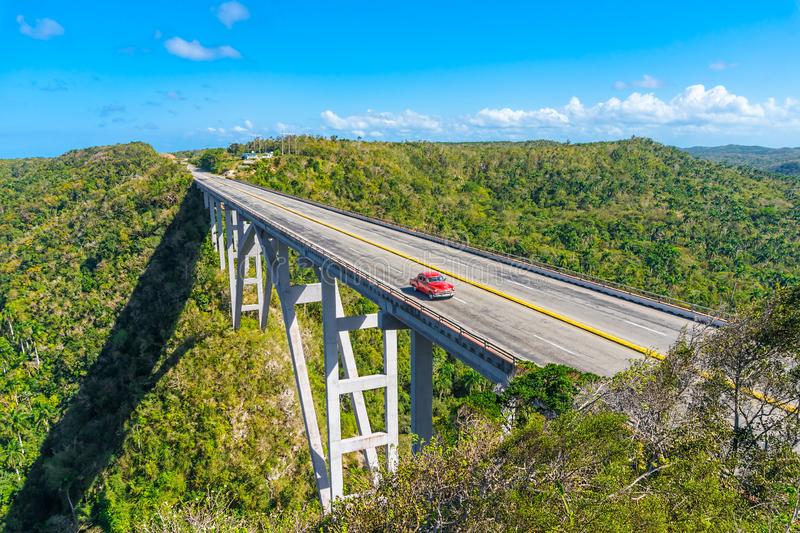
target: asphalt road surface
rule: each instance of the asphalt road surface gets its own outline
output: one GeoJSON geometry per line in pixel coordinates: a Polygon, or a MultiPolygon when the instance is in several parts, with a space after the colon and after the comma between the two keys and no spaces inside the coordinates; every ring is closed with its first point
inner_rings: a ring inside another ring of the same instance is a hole
{"type": "Polygon", "coordinates": [[[638,352],[465,282],[451,278],[456,293],[452,299],[431,301],[409,289],[409,279],[427,268],[413,261],[282,209],[283,206],[374,242],[567,317],[640,346],[664,353],[683,331],[701,327],[690,320],[511,266],[395,230],[262,190],[242,182],[225,179],[201,171],[193,171],[195,178],[218,192],[220,197],[230,199],[259,213],[265,218],[297,233],[361,269],[410,294],[416,294],[432,309],[522,358],[540,364],[559,363],[601,375],[612,375],[628,367],[632,360],[645,357],[638,352]]]}

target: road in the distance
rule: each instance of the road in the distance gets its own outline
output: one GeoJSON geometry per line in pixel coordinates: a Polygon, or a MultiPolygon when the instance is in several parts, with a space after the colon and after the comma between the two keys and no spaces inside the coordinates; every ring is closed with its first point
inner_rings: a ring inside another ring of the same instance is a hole
{"type": "MultiPolygon", "coordinates": [[[[354,265],[403,290],[408,290],[408,280],[425,268],[412,261],[272,205],[261,199],[266,199],[349,232],[550,310],[641,346],[665,353],[683,330],[695,327],[696,323],[680,317],[521,269],[398,231],[266,191],[242,182],[227,180],[207,173],[194,171],[195,178],[232,200],[293,231],[354,265]]],[[[640,359],[642,355],[625,347],[467,283],[451,279],[456,288],[454,299],[424,303],[436,311],[515,354],[538,364],[558,363],[602,375],[611,375],[627,367],[632,359],[640,359]]]]}

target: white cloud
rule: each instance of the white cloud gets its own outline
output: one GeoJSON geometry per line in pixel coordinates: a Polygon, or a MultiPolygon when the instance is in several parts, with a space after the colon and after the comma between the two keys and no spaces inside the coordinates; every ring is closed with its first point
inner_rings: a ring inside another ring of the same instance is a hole
{"type": "Polygon", "coordinates": [[[772,98],[762,103],[753,103],[743,96],[732,93],[721,85],[709,88],[698,84],[688,87],[669,100],[663,100],[651,93],[634,92],[624,99],[614,97],[587,107],[576,97],[572,97],[568,104],[559,109],[545,108],[529,110],[504,108],[496,109],[484,108],[466,120],[468,124],[496,132],[527,130],[531,132],[540,131],[546,133],[555,129],[564,134],[596,133],[610,135],[645,133],[663,128],[670,128],[677,132],[702,129],[706,131],[749,131],[755,128],[800,128],[800,100],[786,99],[782,104],[772,98]]]}
{"type": "Polygon", "coordinates": [[[16,19],[19,26],[19,30],[21,34],[25,35],[38,40],[47,40],[53,37],[59,36],[64,34],[64,29],[59,23],[54,20],[49,18],[37,19],[33,26],[27,23],[23,15],[18,15],[16,19]]]}
{"type": "MultiPolygon", "coordinates": [[[[434,118],[409,110],[397,114],[371,111],[361,114],[343,116],[327,109],[320,114],[324,129],[334,130],[345,135],[395,139],[427,138],[439,140],[561,138],[594,140],[640,135],[666,139],[706,138],[710,133],[737,141],[765,135],[800,133],[800,100],[792,98],[781,100],[771,98],[761,102],[752,101],[746,97],[732,92],[722,85],[710,87],[698,84],[687,87],[670,98],[660,98],[652,92],[634,91],[625,97],[614,97],[592,103],[584,103],[575,95],[564,105],[533,108],[487,107],[465,117],[434,118]]],[[[278,124],[278,132],[289,127],[284,124],[278,124]]]]}
{"type": "Polygon", "coordinates": [[[227,45],[216,47],[204,47],[197,39],[190,42],[178,37],[169,38],[165,43],[165,47],[169,53],[187,59],[195,61],[206,61],[227,58],[240,59],[241,55],[237,50],[227,45]]]}
{"type": "Polygon", "coordinates": [[[469,119],[469,123],[479,126],[512,127],[534,127],[557,126],[568,123],[568,119],[566,115],[552,108],[544,108],[537,110],[530,111],[520,110],[513,110],[509,108],[495,109],[485,108],[469,119]]]}
{"type": "Polygon", "coordinates": [[[655,89],[663,87],[666,84],[661,80],[656,78],[648,74],[644,74],[642,78],[631,82],[617,81],[613,83],[614,89],[621,90],[632,88],[655,89]]]}
{"type": "Polygon", "coordinates": [[[738,66],[738,63],[731,63],[723,61],[717,61],[710,63],[708,68],[712,70],[719,71],[735,68],[738,66]]]}
{"type": "Polygon", "coordinates": [[[381,136],[388,132],[409,135],[417,134],[422,132],[429,133],[434,133],[442,131],[442,125],[439,120],[408,109],[400,113],[380,112],[369,110],[364,114],[342,117],[330,110],[326,110],[321,113],[321,117],[327,126],[336,130],[345,131],[358,136],[366,136],[368,131],[370,136],[381,136]]]}
{"type": "Polygon", "coordinates": [[[229,136],[239,138],[245,135],[251,137],[257,137],[258,133],[254,131],[254,126],[251,120],[245,120],[242,125],[237,124],[229,128],[217,127],[207,127],[206,130],[209,133],[214,133],[223,136],[229,136]]]}
{"type": "Polygon", "coordinates": [[[249,11],[246,6],[236,1],[229,1],[219,5],[216,12],[218,19],[229,29],[231,29],[235,23],[249,19],[250,15],[249,11]]]}

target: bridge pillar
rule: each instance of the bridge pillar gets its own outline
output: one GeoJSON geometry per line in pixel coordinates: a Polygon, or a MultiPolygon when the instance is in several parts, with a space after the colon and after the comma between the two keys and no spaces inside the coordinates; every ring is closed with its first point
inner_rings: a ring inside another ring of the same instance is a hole
{"type": "Polygon", "coordinates": [[[276,241],[272,244],[265,235],[261,234],[260,242],[271,271],[271,278],[276,287],[281,305],[282,312],[304,424],[312,461],[320,502],[324,510],[330,510],[331,495],[329,478],[312,394],[299,324],[295,308],[298,298],[290,282],[289,253],[286,245],[276,241]]]}
{"type": "Polygon", "coordinates": [[[232,233],[233,250],[235,253],[238,249],[239,243],[239,239],[241,232],[239,221],[239,213],[233,208],[228,209],[230,216],[230,222],[232,233]]]}
{"type": "Polygon", "coordinates": [[[432,384],[433,366],[432,342],[421,334],[411,329],[411,348],[410,352],[411,364],[411,432],[418,436],[418,441],[414,443],[412,449],[416,455],[432,438],[432,406],[433,388],[432,384]]]}
{"type": "Polygon", "coordinates": [[[235,260],[236,253],[234,237],[237,231],[235,225],[236,217],[236,213],[231,207],[226,205],[225,214],[225,224],[227,247],[227,259],[229,279],[229,285],[231,301],[231,307],[232,319],[236,324],[236,311],[237,307],[236,294],[236,287],[235,260]]]}
{"type": "Polygon", "coordinates": [[[377,314],[354,316],[345,316],[336,279],[317,268],[321,286],[324,353],[325,361],[329,475],[332,501],[344,496],[343,473],[343,454],[350,452],[363,452],[374,479],[378,480],[379,465],[376,448],[380,446],[386,446],[387,469],[393,471],[397,465],[399,435],[398,422],[397,355],[397,341],[396,330],[386,329],[382,330],[384,374],[359,376],[349,334],[349,330],[379,327],[380,320],[377,314]],[[385,412],[385,432],[372,431],[362,391],[384,388],[385,412]],[[343,439],[341,432],[341,398],[345,395],[350,395],[359,435],[343,439]],[[343,369],[343,378],[340,378],[340,355],[343,369]]]}
{"type": "Polygon", "coordinates": [[[216,246],[219,256],[219,260],[220,270],[225,270],[225,241],[223,229],[223,216],[222,203],[214,198],[213,205],[215,214],[216,226],[215,234],[217,239],[216,246]]]}
{"type": "Polygon", "coordinates": [[[339,345],[336,318],[336,279],[328,279],[324,272],[321,278],[323,335],[324,349],[324,365],[326,377],[326,403],[328,436],[329,472],[332,501],[342,496],[344,492],[343,483],[343,471],[341,437],[341,419],[339,381],[339,345]]]}
{"type": "Polygon", "coordinates": [[[391,472],[395,471],[399,460],[398,450],[399,444],[398,399],[397,343],[397,331],[392,329],[383,329],[383,356],[384,372],[386,376],[386,385],[384,397],[385,401],[385,426],[387,434],[386,465],[387,470],[391,472]]]}
{"type": "MultiPolygon", "coordinates": [[[[239,329],[242,311],[258,311],[260,327],[264,330],[269,303],[266,299],[262,273],[261,251],[262,247],[261,240],[257,237],[255,227],[250,225],[246,231],[240,232],[239,247],[236,254],[236,261],[234,289],[231,300],[233,308],[233,321],[234,329],[239,329]],[[250,286],[255,285],[256,291],[256,304],[244,304],[244,289],[246,285],[250,286]],[[247,277],[251,259],[254,260],[255,277],[247,277]]],[[[268,274],[267,284],[271,292],[270,278],[268,274]]]]}
{"type": "Polygon", "coordinates": [[[246,222],[234,208],[220,204],[212,199],[213,219],[220,248],[223,269],[226,255],[230,286],[233,323],[235,330],[241,326],[241,312],[259,310],[260,328],[266,327],[271,292],[274,284],[280,302],[300,403],[321,505],[326,512],[330,510],[332,501],[344,495],[343,454],[353,452],[363,452],[374,481],[378,480],[380,468],[377,447],[386,446],[386,467],[393,472],[398,462],[398,424],[397,329],[407,327],[388,313],[345,316],[337,279],[326,274],[308,258],[300,258],[300,266],[314,268],[321,282],[304,285],[291,285],[288,246],[253,224],[246,222]],[[324,453],[295,305],[322,301],[323,347],[326,376],[326,419],[328,442],[328,459],[324,453]],[[376,327],[382,329],[384,373],[359,376],[349,331],[376,327]],[[385,431],[373,432],[362,391],[384,388],[385,412],[385,431]],[[350,396],[359,435],[342,439],[341,424],[341,396],[350,396]],[[257,286],[258,304],[244,304],[244,287],[253,284],[257,286]],[[255,260],[255,278],[248,278],[251,257],[255,260]],[[219,224],[224,211],[225,237],[219,224]],[[267,268],[264,274],[261,261],[262,254],[267,268]]]}
{"type": "MultiPolygon", "coordinates": [[[[339,289],[336,282],[335,293],[335,301],[337,322],[338,344],[339,355],[343,364],[343,371],[345,379],[354,379],[359,377],[349,331],[341,326],[338,319],[345,316],[344,310],[339,289]]],[[[366,435],[373,433],[371,427],[362,391],[353,391],[350,395],[359,434],[366,435]]],[[[377,475],[380,466],[378,460],[376,448],[372,447],[364,450],[365,459],[369,468],[377,475]]],[[[322,280],[322,273],[318,268],[317,273],[320,280],[322,280]]]]}
{"type": "Polygon", "coordinates": [[[216,253],[218,250],[218,240],[216,224],[216,216],[215,203],[208,193],[204,191],[204,196],[206,207],[209,213],[209,230],[213,248],[216,253]]]}

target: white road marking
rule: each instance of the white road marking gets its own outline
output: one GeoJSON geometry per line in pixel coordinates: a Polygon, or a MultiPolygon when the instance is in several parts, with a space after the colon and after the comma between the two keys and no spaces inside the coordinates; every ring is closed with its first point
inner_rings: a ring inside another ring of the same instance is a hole
{"type": "Polygon", "coordinates": [[[530,286],[528,285],[517,282],[511,279],[506,278],[506,280],[512,283],[525,288],[530,288],[530,286]]]}
{"type": "Polygon", "coordinates": [[[666,334],[650,328],[634,322],[624,319],[625,322],[634,326],[640,327],[641,328],[652,332],[662,336],[666,336],[666,334]]]}
{"type": "Polygon", "coordinates": [[[540,340],[549,344],[572,355],[577,356],[578,356],[578,354],[555,343],[535,334],[533,334],[533,336],[540,340]]]}
{"type": "Polygon", "coordinates": [[[453,299],[466,304],[467,302],[457,297],[453,296],[453,299]]]}
{"type": "Polygon", "coordinates": [[[402,273],[403,271],[403,270],[398,268],[391,265],[389,265],[390,268],[398,272],[402,273]]]}

